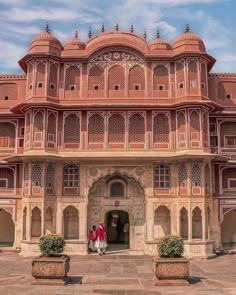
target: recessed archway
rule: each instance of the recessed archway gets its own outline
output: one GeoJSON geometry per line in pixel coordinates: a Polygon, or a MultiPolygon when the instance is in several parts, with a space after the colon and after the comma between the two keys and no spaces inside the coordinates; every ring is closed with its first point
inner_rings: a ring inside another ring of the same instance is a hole
{"type": "Polygon", "coordinates": [[[15,237],[15,228],[14,223],[12,219],[12,215],[10,213],[3,209],[0,209],[0,246],[13,246],[14,241],[15,237]]]}
{"type": "Polygon", "coordinates": [[[236,245],[236,227],[234,226],[236,223],[236,209],[233,209],[225,213],[223,223],[222,221],[221,228],[221,240],[224,250],[228,250],[234,248],[236,245]]]}

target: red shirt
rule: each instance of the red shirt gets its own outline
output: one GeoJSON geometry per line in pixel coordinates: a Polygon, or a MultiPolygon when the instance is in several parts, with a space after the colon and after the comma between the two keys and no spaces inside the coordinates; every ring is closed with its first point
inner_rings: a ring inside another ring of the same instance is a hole
{"type": "Polygon", "coordinates": [[[96,232],[94,231],[90,231],[89,238],[89,240],[95,240],[96,238],[96,232]]]}
{"type": "Polygon", "coordinates": [[[107,239],[106,238],[106,230],[104,226],[101,226],[99,225],[96,230],[96,239],[103,240],[107,239]]]}

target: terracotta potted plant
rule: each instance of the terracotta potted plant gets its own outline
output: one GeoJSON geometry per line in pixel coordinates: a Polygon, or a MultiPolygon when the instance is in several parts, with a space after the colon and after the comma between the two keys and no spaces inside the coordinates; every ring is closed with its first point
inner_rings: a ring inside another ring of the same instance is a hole
{"type": "Polygon", "coordinates": [[[41,256],[37,257],[32,260],[32,275],[35,279],[31,284],[44,285],[65,285],[68,280],[67,274],[69,270],[70,266],[70,257],[66,255],[62,255],[64,248],[65,243],[64,239],[61,235],[53,234],[46,234],[45,236],[41,236],[39,242],[39,247],[42,254],[41,256]]]}
{"type": "Polygon", "coordinates": [[[153,257],[153,263],[154,279],[155,285],[187,285],[189,284],[187,280],[189,276],[189,260],[182,256],[183,254],[184,247],[182,239],[179,236],[170,235],[159,239],[157,246],[159,257],[153,257]]]}

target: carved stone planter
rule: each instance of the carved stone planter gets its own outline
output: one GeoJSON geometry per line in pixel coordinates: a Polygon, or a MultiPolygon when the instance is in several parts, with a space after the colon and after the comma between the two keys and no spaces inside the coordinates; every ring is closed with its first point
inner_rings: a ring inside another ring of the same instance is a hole
{"type": "Polygon", "coordinates": [[[153,261],[153,265],[154,279],[155,285],[187,285],[190,283],[186,280],[189,276],[189,260],[183,257],[179,258],[164,258],[154,257],[152,261],[153,261]]]}
{"type": "Polygon", "coordinates": [[[30,284],[37,285],[65,285],[68,281],[67,273],[69,272],[70,264],[70,257],[66,255],[61,255],[63,256],[51,257],[43,256],[37,257],[32,260],[32,276],[36,279],[30,284]]]}

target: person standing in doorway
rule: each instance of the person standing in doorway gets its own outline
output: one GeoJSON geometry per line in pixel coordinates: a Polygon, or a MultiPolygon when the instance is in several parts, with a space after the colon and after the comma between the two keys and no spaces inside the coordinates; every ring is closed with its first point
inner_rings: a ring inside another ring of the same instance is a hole
{"type": "Polygon", "coordinates": [[[124,243],[127,244],[128,244],[129,238],[129,224],[127,219],[126,222],[125,222],[123,230],[124,234],[124,243]]]}
{"type": "Polygon", "coordinates": [[[96,235],[96,226],[94,225],[93,224],[92,229],[89,234],[89,249],[91,252],[95,252],[96,251],[95,247],[96,235]]]}
{"type": "Polygon", "coordinates": [[[107,245],[106,236],[106,229],[102,221],[100,221],[98,226],[96,230],[96,236],[95,247],[97,250],[99,255],[101,256],[105,253],[107,245]]]}

